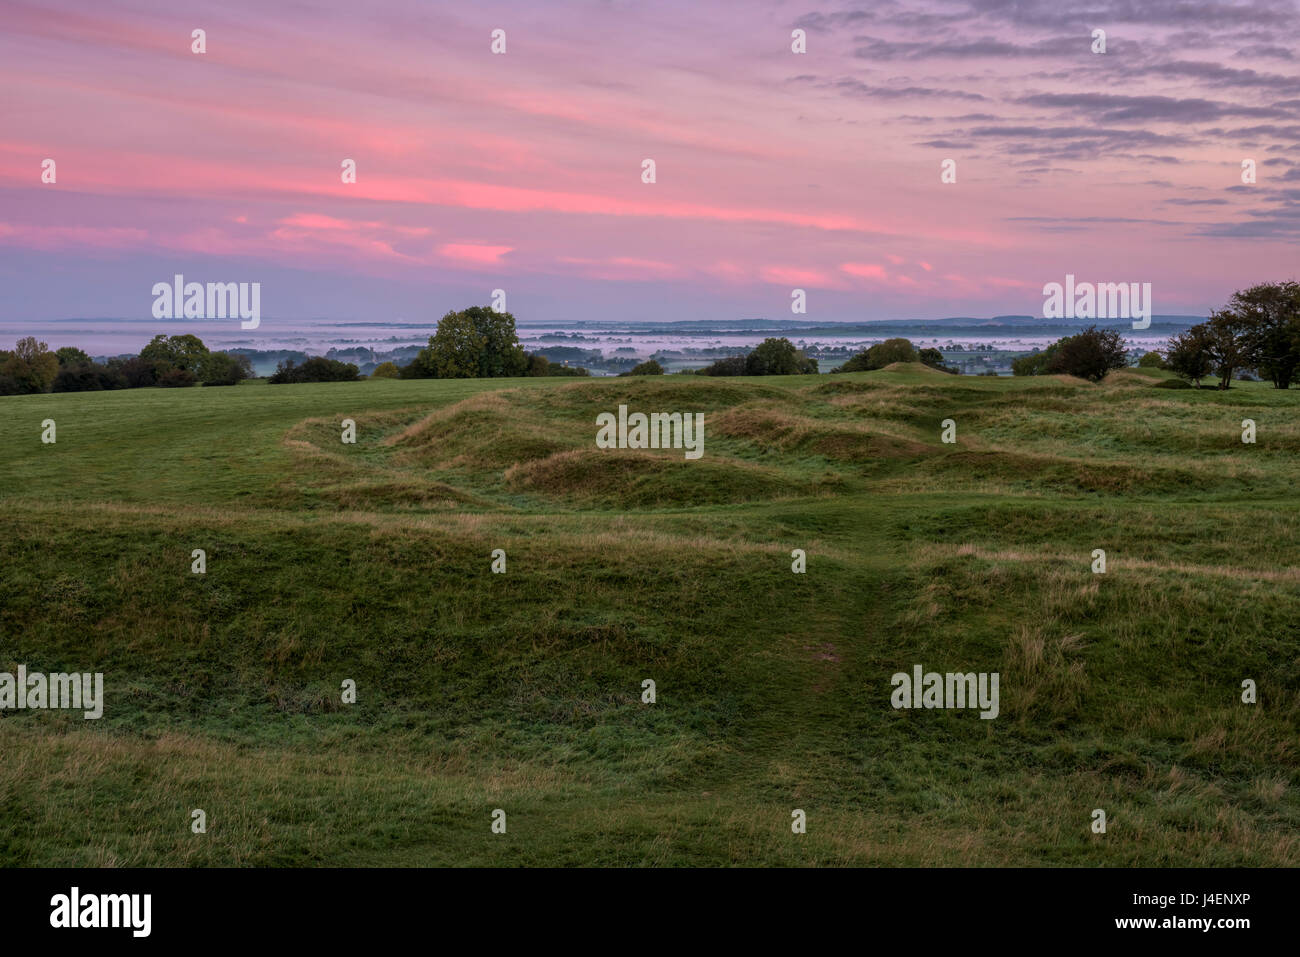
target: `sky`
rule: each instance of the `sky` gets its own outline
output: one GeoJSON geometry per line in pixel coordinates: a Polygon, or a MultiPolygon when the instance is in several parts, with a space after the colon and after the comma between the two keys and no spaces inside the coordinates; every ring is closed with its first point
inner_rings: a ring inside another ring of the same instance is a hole
{"type": "Polygon", "coordinates": [[[1155,313],[1204,315],[1240,287],[1300,274],[1300,11],[1293,2],[915,0],[838,3],[809,0],[468,3],[392,0],[303,2],[150,0],[121,3],[0,0],[0,319],[32,323],[75,317],[149,318],[155,282],[260,282],[263,317],[421,321],[506,293],[506,306],[520,321],[790,318],[792,289],[805,289],[809,320],[838,321],[1041,313],[1046,282],[1150,282],[1155,313]],[[1255,160],[1257,182],[1242,183],[1242,160],[1255,160]],[[206,31],[206,53],[192,53],[192,30],[206,31]],[[43,160],[56,161],[56,183],[42,183],[43,160]],[[356,183],[342,182],[343,160],[356,161],[356,183]],[[491,52],[493,30],[505,31],[505,54],[491,52]],[[943,161],[954,161],[956,182],[941,182],[943,161]],[[1095,29],[1105,30],[1106,52],[1093,52],[1095,29]],[[794,30],[806,35],[806,53],[792,51],[794,30]],[[642,182],[645,159],[655,162],[655,183],[642,182]]]}

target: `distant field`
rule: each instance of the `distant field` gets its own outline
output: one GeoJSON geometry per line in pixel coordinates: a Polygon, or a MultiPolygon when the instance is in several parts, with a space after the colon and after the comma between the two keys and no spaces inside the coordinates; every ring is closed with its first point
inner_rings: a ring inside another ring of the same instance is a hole
{"type": "Polygon", "coordinates": [[[398,381],[36,395],[0,398],[0,670],[105,672],[103,720],[50,711],[0,711],[0,865],[1300,865],[1300,392],[1241,382],[1226,393],[1156,388],[1167,374],[1127,369],[1098,386],[1063,378],[953,377],[912,365],[866,374],[796,377],[398,381]],[[596,449],[594,417],[622,403],[635,410],[704,412],[705,456],[596,449]],[[892,709],[890,676],[918,663],[928,670],[1001,673],[1001,713],[892,709]],[[343,418],[356,420],[357,445],[339,442],[343,418]],[[1241,443],[1241,419],[1256,420],[1258,444],[1241,443]],[[1259,704],[1240,702],[1245,678],[1258,682],[1259,704]],[[508,812],[507,834],[490,833],[494,808],[508,812]],[[40,443],[43,419],[57,421],[57,444],[40,443]],[[208,833],[190,833],[194,808],[207,811],[208,833]],[[807,811],[807,834],[790,833],[794,808],[807,811]],[[344,679],[357,681],[357,704],[339,702],[344,679]],[[794,548],[807,550],[807,574],[791,573],[794,548]],[[956,421],[957,444],[940,443],[942,420],[956,421]],[[492,550],[506,550],[507,573],[490,573],[492,550]],[[190,573],[195,548],[207,551],[207,574],[190,573]],[[1107,551],[1106,574],[1090,571],[1095,548],[1107,551]],[[1107,812],[1106,834],[1089,829],[1095,808],[1107,812]],[[657,682],[657,703],[640,701],[645,678],[657,682]]]}

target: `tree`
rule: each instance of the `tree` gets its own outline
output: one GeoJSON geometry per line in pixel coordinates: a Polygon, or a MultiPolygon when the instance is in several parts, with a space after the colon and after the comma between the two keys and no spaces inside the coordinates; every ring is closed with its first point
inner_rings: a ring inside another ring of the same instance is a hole
{"type": "Polygon", "coordinates": [[[135,388],[148,387],[156,385],[159,377],[159,366],[149,360],[136,356],[121,362],[119,369],[129,388],[135,388]]]}
{"type": "Polygon", "coordinates": [[[102,365],[91,361],[69,363],[61,367],[53,382],[52,391],[57,392],[74,392],[108,390],[126,388],[127,384],[119,369],[110,365],[102,365]]]}
{"type": "Polygon", "coordinates": [[[222,352],[209,352],[203,356],[199,363],[198,378],[206,386],[232,386],[251,376],[252,369],[249,357],[245,355],[238,355],[222,352]]]}
{"type": "Polygon", "coordinates": [[[12,386],[18,394],[42,393],[49,391],[59,370],[59,362],[56,354],[49,350],[47,344],[29,336],[18,340],[13,351],[4,353],[4,360],[0,367],[0,375],[12,381],[12,386]]]}
{"type": "Polygon", "coordinates": [[[1199,388],[1200,380],[1210,374],[1212,367],[1205,324],[1199,324],[1171,337],[1167,345],[1166,366],[1180,378],[1188,381],[1199,388]]]}
{"type": "Polygon", "coordinates": [[[80,349],[73,347],[63,347],[57,350],[55,354],[58,360],[60,366],[83,364],[87,364],[91,362],[90,356],[80,349]]]}
{"type": "Polygon", "coordinates": [[[426,349],[422,350],[408,367],[411,377],[426,378],[486,378],[523,375],[528,370],[528,359],[517,338],[514,317],[509,312],[496,312],[489,308],[474,306],[458,312],[448,312],[441,320],[426,349]]]}
{"type": "Polygon", "coordinates": [[[1011,364],[1013,376],[1030,376],[1047,374],[1047,369],[1059,348],[1059,341],[1051,344],[1044,351],[1036,351],[1028,355],[1013,360],[1011,364]]]}
{"type": "Polygon", "coordinates": [[[122,359],[111,359],[102,364],[92,362],[90,365],[94,371],[102,390],[128,389],[129,384],[122,370],[122,359]]]}
{"type": "Polygon", "coordinates": [[[391,361],[385,361],[377,366],[371,373],[371,378],[399,378],[399,370],[395,363],[391,361]]]}
{"type": "Polygon", "coordinates": [[[1128,367],[1128,357],[1123,340],[1118,330],[1108,329],[1102,330],[1093,325],[1075,335],[1059,340],[1055,352],[1046,364],[1045,369],[1048,374],[1066,374],[1096,382],[1102,380],[1111,370],[1128,367]]]}
{"type": "Polygon", "coordinates": [[[1252,366],[1251,349],[1247,339],[1248,324],[1243,317],[1231,311],[1217,311],[1212,313],[1209,321],[1203,324],[1206,328],[1206,349],[1216,374],[1220,379],[1218,389],[1228,390],[1233,376],[1238,369],[1248,369],[1252,366]]]}
{"type": "Polygon", "coordinates": [[[941,371],[952,374],[960,374],[959,368],[947,366],[944,362],[944,358],[942,352],[936,348],[925,348],[918,351],[918,358],[923,364],[941,371]]]}
{"type": "Polygon", "coordinates": [[[52,391],[56,393],[69,392],[96,391],[101,390],[103,386],[91,365],[87,362],[61,366],[52,383],[52,391]]]}
{"type": "Polygon", "coordinates": [[[737,376],[744,375],[746,370],[746,356],[733,356],[716,360],[708,366],[697,370],[697,374],[712,376],[737,376]]]}
{"type": "Polygon", "coordinates": [[[166,369],[159,375],[157,384],[162,387],[187,387],[195,385],[198,377],[188,369],[171,367],[166,369]]]}
{"type": "Polygon", "coordinates": [[[318,356],[309,358],[300,365],[296,365],[293,359],[282,360],[277,366],[276,372],[269,377],[268,382],[272,384],[341,381],[356,381],[359,377],[359,368],[354,364],[318,356]]]}
{"type": "Polygon", "coordinates": [[[908,339],[899,337],[886,340],[856,354],[835,371],[840,372],[873,371],[897,362],[920,362],[919,354],[908,339]]]}
{"type": "Polygon", "coordinates": [[[141,358],[154,363],[156,367],[162,366],[182,369],[197,374],[204,357],[209,354],[209,350],[199,338],[191,334],[168,336],[159,333],[140,352],[141,358]]]}
{"type": "Polygon", "coordinates": [[[1165,357],[1158,351],[1146,351],[1139,359],[1138,366],[1142,368],[1153,368],[1162,369],[1166,368],[1165,361],[1165,357]]]}
{"type": "Polygon", "coordinates": [[[1274,384],[1274,388],[1287,389],[1294,382],[1300,381],[1300,283],[1290,282],[1259,284],[1234,293],[1222,314],[1234,316],[1238,321],[1246,349],[1249,365],[1274,384]]]}
{"type": "Polygon", "coordinates": [[[765,339],[745,357],[745,375],[785,375],[808,374],[818,372],[816,359],[810,359],[787,338],[774,338],[770,337],[765,339]]]}
{"type": "Polygon", "coordinates": [[[650,359],[640,363],[627,372],[620,374],[626,376],[664,375],[664,371],[661,365],[655,359],[650,359]]]}

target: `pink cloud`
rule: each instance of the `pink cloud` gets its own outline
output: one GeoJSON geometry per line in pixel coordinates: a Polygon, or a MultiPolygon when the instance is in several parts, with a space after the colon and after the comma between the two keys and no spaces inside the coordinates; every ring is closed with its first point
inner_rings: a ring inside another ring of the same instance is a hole
{"type": "Polygon", "coordinates": [[[564,256],[558,258],[556,262],[582,267],[581,273],[588,278],[608,280],[642,280],[652,278],[670,278],[680,276],[683,270],[671,263],[634,257],[616,257],[605,259],[597,258],[564,256]]]}
{"type": "Polygon", "coordinates": [[[843,263],[839,268],[844,272],[859,277],[888,281],[888,275],[883,267],[877,264],[861,263],[843,263]]]}
{"type": "Polygon", "coordinates": [[[309,213],[299,213],[279,220],[282,225],[310,230],[349,230],[364,227],[376,227],[378,223],[367,223],[345,220],[319,214],[309,213]]]}
{"type": "Polygon", "coordinates": [[[67,246],[74,246],[115,250],[127,245],[134,246],[147,242],[149,238],[148,231],[135,228],[84,226],[36,226],[25,224],[0,223],[0,242],[27,246],[44,250],[52,250],[67,246]]]}
{"type": "Polygon", "coordinates": [[[734,282],[741,282],[746,280],[749,274],[747,269],[740,264],[728,261],[719,261],[702,268],[703,272],[717,279],[734,282]]]}
{"type": "Polygon", "coordinates": [[[481,265],[495,265],[500,263],[502,256],[513,251],[514,247],[491,245],[462,243],[458,244],[449,243],[438,246],[438,252],[444,256],[465,263],[481,265]]]}
{"type": "Polygon", "coordinates": [[[804,285],[818,287],[826,287],[833,286],[834,282],[825,272],[813,269],[778,266],[764,266],[759,273],[765,282],[787,285],[804,285]]]}

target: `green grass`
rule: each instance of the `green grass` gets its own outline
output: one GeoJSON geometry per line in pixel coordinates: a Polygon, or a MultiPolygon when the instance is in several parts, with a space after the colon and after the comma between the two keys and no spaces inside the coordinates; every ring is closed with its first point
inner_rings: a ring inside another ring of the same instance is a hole
{"type": "Polygon", "coordinates": [[[1227,392],[1158,389],[1165,376],[1131,369],[1097,385],[1056,378],[949,377],[915,366],[829,378],[398,381],[28,396],[0,399],[0,670],[105,672],[104,719],[47,711],[0,712],[0,865],[1292,865],[1300,863],[1297,733],[1300,720],[1300,500],[1296,495],[1300,394],[1243,382],[1227,392]],[[622,403],[638,410],[705,413],[705,457],[597,450],[594,417],[622,403]],[[985,722],[974,711],[892,710],[890,676],[920,663],[928,670],[1001,673],[1001,716],[985,722]],[[357,445],[339,442],[341,419],[357,421],[357,445]],[[207,811],[208,834],[190,833],[191,809],[207,811]],[[1258,444],[1241,444],[1241,419],[1257,421],[1258,444]],[[1244,678],[1258,682],[1259,704],[1239,701],[1244,678]],[[808,834],[791,834],[792,809],[808,812],[808,834]],[[507,810],[508,833],[490,833],[492,809],[507,810]],[[1107,550],[1107,574],[1091,574],[1092,549],[1107,550]],[[190,574],[194,548],[207,551],[207,575],[190,574]],[[791,574],[793,548],[807,551],[808,573],[791,574]],[[1106,809],[1108,833],[1090,832],[1093,808],[1106,809]],[[40,443],[44,418],[56,419],[58,443],[40,443]],[[340,703],[343,680],[358,682],[357,704],[340,703]],[[507,574],[490,573],[495,548],[507,551],[507,574]],[[939,442],[947,418],[957,422],[957,445],[939,442]],[[644,678],[657,682],[657,703],[640,702],[644,678]]]}

